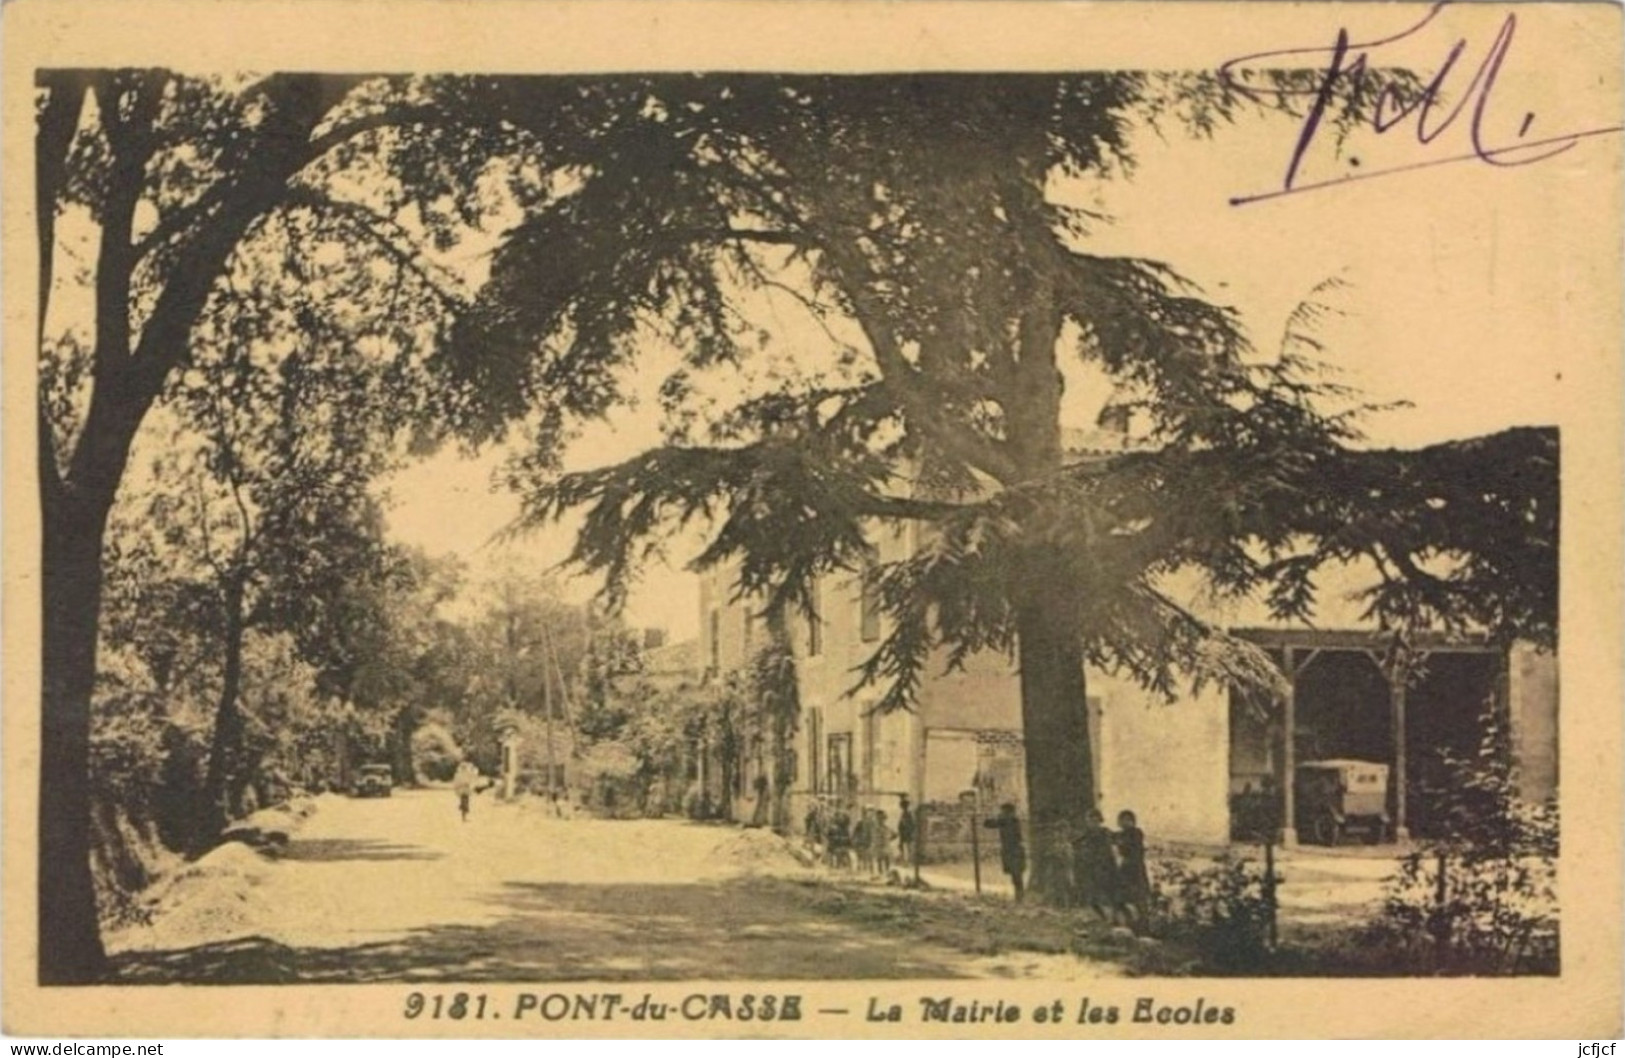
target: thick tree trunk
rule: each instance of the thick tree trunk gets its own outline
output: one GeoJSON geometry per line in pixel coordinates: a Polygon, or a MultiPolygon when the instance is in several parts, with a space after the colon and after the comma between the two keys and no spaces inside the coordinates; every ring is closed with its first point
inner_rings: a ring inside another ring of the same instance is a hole
{"type": "MultiPolygon", "coordinates": [[[[1043,902],[1065,905],[1071,893],[1071,842],[1082,829],[1094,799],[1078,599],[1065,556],[1048,541],[1054,529],[1040,517],[1026,527],[1027,548],[1010,586],[1016,616],[1029,813],[1031,890],[1043,902]]],[[[1019,357],[1014,396],[1007,409],[1011,447],[1026,480],[1038,480],[1064,465],[1060,412],[1064,384],[1054,356],[1061,323],[1053,289],[1041,279],[1035,283],[1018,328],[1019,357]]],[[[1009,199],[1040,215],[1033,187],[1021,186],[1009,199]]],[[[1046,233],[1036,232],[1035,246],[1049,248],[1046,233]]]]}
{"type": "Polygon", "coordinates": [[[101,551],[107,520],[136,431],[172,369],[184,359],[191,328],[223,266],[247,229],[281,198],[288,178],[328,145],[313,146],[309,137],[324,113],[354,82],[324,76],[279,74],[264,85],[274,106],[264,145],[226,206],[186,243],[141,331],[140,347],[131,351],[129,282],[137,257],[130,235],[147,165],[159,141],[150,134],[166,76],[155,71],[143,85],[119,89],[100,76],[44,74],[41,85],[50,89],[39,127],[36,206],[40,251],[40,337],[53,276],[55,203],[66,171],[66,154],[87,88],[96,92],[102,126],[114,146],[109,194],[103,205],[96,273],[96,335],[91,402],[70,459],[60,459],[43,403],[39,410],[43,617],[39,893],[40,981],[53,984],[95,980],[105,967],[89,860],[90,829],[89,738],[101,592],[101,551]]]}
{"type": "Polygon", "coordinates": [[[723,712],[722,723],[720,766],[721,789],[720,818],[729,822],[734,822],[735,785],[738,777],[738,740],[734,731],[731,709],[723,712]]]}
{"type": "MultiPolygon", "coordinates": [[[[55,450],[55,436],[41,406],[38,432],[42,527],[41,586],[43,607],[39,886],[40,900],[40,981],[66,984],[96,978],[105,965],[90,869],[90,719],[95,680],[102,581],[101,555],[108,519],[140,421],[152,398],[131,395],[128,376],[111,369],[97,376],[79,440],[65,476],[55,450]]],[[[98,315],[127,311],[124,300],[107,296],[105,286],[98,286],[98,315]]]]}
{"type": "Polygon", "coordinates": [[[209,821],[203,833],[197,835],[194,851],[207,850],[228,826],[234,807],[233,788],[244,778],[239,772],[244,727],[239,703],[241,689],[243,640],[246,632],[243,617],[243,589],[240,583],[233,583],[227,588],[223,675],[205,784],[205,800],[209,821]]]}
{"type": "Polygon", "coordinates": [[[106,970],[91,865],[90,710],[96,669],[97,631],[101,586],[101,544],[109,504],[101,500],[70,496],[47,486],[42,497],[44,545],[42,559],[43,633],[38,888],[39,980],[42,985],[83,983],[97,980],[106,970]]]}
{"type": "Polygon", "coordinates": [[[1074,605],[1063,586],[1042,576],[1042,559],[1035,559],[1036,576],[1028,577],[1018,604],[1018,643],[1029,811],[1031,890],[1046,903],[1065,904],[1071,891],[1071,841],[1082,830],[1088,812],[1094,805],[1094,787],[1087,721],[1085,676],[1074,605]]]}
{"type": "Polygon", "coordinates": [[[799,681],[785,615],[781,609],[768,614],[767,624],[770,642],[766,652],[772,663],[763,671],[769,683],[772,718],[772,828],[781,835],[788,835],[791,827],[790,792],[794,783],[797,764],[795,742],[800,720],[799,681]]]}
{"type": "Polygon", "coordinates": [[[391,761],[395,784],[405,786],[417,784],[417,771],[413,753],[412,740],[422,718],[413,707],[407,706],[397,712],[393,725],[391,761]]]}

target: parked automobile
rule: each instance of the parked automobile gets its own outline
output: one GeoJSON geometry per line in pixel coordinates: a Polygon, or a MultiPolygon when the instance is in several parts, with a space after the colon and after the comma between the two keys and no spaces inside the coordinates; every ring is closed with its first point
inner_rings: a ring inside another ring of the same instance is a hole
{"type": "Polygon", "coordinates": [[[1368,843],[1376,844],[1388,834],[1390,818],[1387,808],[1389,768],[1386,764],[1351,759],[1333,759],[1300,763],[1297,768],[1295,793],[1297,823],[1300,839],[1323,845],[1337,845],[1350,833],[1361,832],[1368,843]]]}
{"type": "Polygon", "coordinates": [[[353,795],[357,797],[391,797],[393,783],[392,770],[388,764],[368,764],[360,768],[352,789],[353,795]]]}

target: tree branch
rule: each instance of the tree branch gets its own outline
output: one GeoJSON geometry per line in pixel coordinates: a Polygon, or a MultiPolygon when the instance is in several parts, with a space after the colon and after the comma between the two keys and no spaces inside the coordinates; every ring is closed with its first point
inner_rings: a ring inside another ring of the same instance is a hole
{"type": "Polygon", "coordinates": [[[981,470],[1008,487],[1021,479],[1020,468],[998,441],[966,430],[963,424],[943,423],[940,395],[921,383],[918,372],[903,354],[894,336],[883,325],[887,313],[867,285],[869,269],[849,251],[821,244],[819,248],[840,279],[840,285],[852,302],[855,319],[868,340],[879,367],[882,385],[891,393],[906,416],[910,428],[918,430],[948,456],[981,470]]]}
{"type": "MultiPolygon", "coordinates": [[[[436,113],[434,108],[422,104],[375,112],[338,126],[310,140],[303,151],[304,159],[293,172],[304,169],[346,141],[364,133],[422,120],[436,113]]],[[[239,180],[233,176],[215,182],[192,202],[173,211],[162,219],[136,246],[135,255],[138,260],[188,229],[216,207],[229,199],[239,186],[239,180]]]]}
{"type": "Polygon", "coordinates": [[[416,251],[402,247],[391,234],[380,230],[377,225],[385,225],[404,235],[396,223],[365,206],[332,198],[312,188],[296,188],[289,192],[287,202],[292,205],[301,205],[316,211],[329,213],[344,221],[367,237],[402,269],[416,275],[442,303],[455,310],[467,307],[467,301],[461,294],[448,288],[444,278],[431,275],[422,261],[422,255],[416,251]]]}

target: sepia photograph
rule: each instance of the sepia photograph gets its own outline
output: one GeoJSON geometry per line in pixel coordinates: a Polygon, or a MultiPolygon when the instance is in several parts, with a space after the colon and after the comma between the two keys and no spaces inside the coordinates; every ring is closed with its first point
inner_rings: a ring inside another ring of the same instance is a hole
{"type": "MultiPolygon", "coordinates": [[[[1620,83],[1617,9],[1554,4],[1084,5],[853,5],[844,25],[832,5],[688,3],[694,37],[660,33],[654,5],[402,5],[403,25],[346,52],[366,5],[310,4],[328,32],[253,39],[251,5],[128,5],[127,28],[74,42],[34,4],[11,5],[6,73],[6,1024],[64,1033],[236,1034],[197,1008],[251,987],[245,1034],[745,1035],[1510,1034],[1620,1031],[1620,83]],[[164,43],[160,12],[202,12],[195,53],[164,43]],[[1323,1023],[1294,1005],[1332,980],[1350,991],[1323,1023]],[[1461,996],[1415,1021],[1400,998],[1461,996]],[[438,23],[487,55],[409,33],[438,23]],[[1519,1025],[1482,1020],[1495,1009],[1545,1012],[1519,1025]]],[[[69,3],[67,25],[108,9],[69,3]]]]}

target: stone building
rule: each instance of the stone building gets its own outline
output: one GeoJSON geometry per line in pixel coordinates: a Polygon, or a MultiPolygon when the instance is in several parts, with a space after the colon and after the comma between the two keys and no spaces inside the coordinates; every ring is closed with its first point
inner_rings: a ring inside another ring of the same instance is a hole
{"type": "MultiPolygon", "coordinates": [[[[1194,597],[1190,605],[1268,652],[1295,689],[1289,700],[1264,703],[1239,688],[1183,686],[1171,701],[1120,676],[1087,672],[1088,718],[1099,802],[1109,818],[1124,807],[1135,811],[1144,830],[1159,840],[1215,845],[1231,841],[1239,806],[1249,791],[1275,790],[1291,823],[1294,769],[1309,759],[1350,758],[1388,765],[1391,836],[1428,830],[1441,751],[1468,752],[1477,744],[1482,709],[1492,704],[1509,722],[1524,797],[1551,798],[1557,787],[1557,676],[1555,656],[1522,643],[1504,651],[1475,636],[1423,638],[1410,644],[1404,678],[1396,677],[1394,646],[1361,617],[1356,597],[1375,571],[1343,567],[1322,578],[1321,601],[1314,627],[1273,622],[1262,605],[1231,605],[1222,612],[1194,597]]],[[[875,712],[879,688],[855,689],[857,671],[886,633],[886,620],[854,575],[824,577],[816,587],[818,620],[791,619],[801,698],[793,803],[824,795],[892,809],[904,793],[917,804],[956,805],[976,797],[985,806],[1011,800],[1026,808],[1019,682],[1011,658],[982,654],[955,673],[929,666],[913,711],[875,712]]],[[[742,668],[763,643],[762,620],[743,602],[733,600],[733,571],[719,568],[702,577],[700,656],[708,675],[742,668]]],[[[896,560],[916,545],[912,528],[876,537],[879,561],[896,560]]]]}

